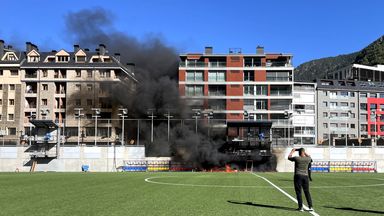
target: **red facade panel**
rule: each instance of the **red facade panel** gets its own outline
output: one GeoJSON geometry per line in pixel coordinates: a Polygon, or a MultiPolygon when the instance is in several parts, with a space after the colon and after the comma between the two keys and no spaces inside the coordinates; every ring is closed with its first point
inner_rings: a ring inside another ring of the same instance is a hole
{"type": "Polygon", "coordinates": [[[384,125],[384,121],[381,120],[382,117],[380,116],[384,116],[384,109],[381,109],[381,107],[384,107],[384,98],[367,98],[368,122],[368,134],[371,135],[384,135],[384,130],[382,131],[380,130],[380,126],[383,125],[384,125]],[[371,115],[373,117],[372,118],[376,119],[376,121],[372,121],[371,119],[371,115]],[[371,130],[371,127],[373,127],[375,128],[371,130]],[[374,118],[372,115],[376,115],[374,118]],[[372,106],[376,106],[376,108],[374,107],[372,106]]]}
{"type": "Polygon", "coordinates": [[[179,92],[180,96],[185,96],[185,84],[179,84],[179,92]]]}
{"type": "Polygon", "coordinates": [[[229,85],[226,85],[227,96],[243,96],[243,85],[237,84],[233,84],[229,85]]]}
{"type": "Polygon", "coordinates": [[[243,67],[244,64],[243,63],[244,59],[242,55],[231,55],[227,56],[227,67],[243,67]]]}
{"type": "Polygon", "coordinates": [[[266,81],[266,70],[258,70],[256,71],[255,72],[255,81],[266,81]]]}
{"type": "Polygon", "coordinates": [[[239,120],[243,119],[243,116],[241,114],[227,113],[226,115],[227,119],[232,120],[239,120]]]}
{"type": "Polygon", "coordinates": [[[186,81],[186,70],[179,70],[179,75],[178,73],[179,81],[179,82],[182,81],[186,81]]]}
{"type": "Polygon", "coordinates": [[[233,81],[231,82],[242,82],[243,80],[243,76],[244,76],[242,71],[240,70],[227,70],[227,74],[226,72],[227,77],[227,81],[229,82],[233,81]]]}
{"type": "Polygon", "coordinates": [[[243,110],[243,99],[227,99],[227,110],[243,110]]]}

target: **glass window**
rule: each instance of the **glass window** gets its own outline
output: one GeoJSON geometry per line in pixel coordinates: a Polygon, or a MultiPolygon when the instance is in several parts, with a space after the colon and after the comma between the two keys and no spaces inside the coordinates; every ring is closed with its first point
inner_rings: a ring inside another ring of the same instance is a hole
{"type": "Polygon", "coordinates": [[[376,93],[370,93],[370,97],[372,98],[376,98],[377,97],[376,93]]]}
{"type": "Polygon", "coordinates": [[[367,132],[367,124],[361,124],[361,131],[363,132],[367,132]]]}
{"type": "Polygon", "coordinates": [[[254,95],[254,86],[252,85],[244,85],[244,95],[254,95]]]}
{"type": "Polygon", "coordinates": [[[244,71],[244,81],[254,81],[254,71],[244,71]]]}
{"type": "Polygon", "coordinates": [[[327,123],[323,123],[323,128],[328,128],[328,124],[327,123]]]}
{"type": "Polygon", "coordinates": [[[10,84],[9,87],[9,88],[11,91],[15,90],[15,85],[14,84],[10,84]]]}
{"type": "Polygon", "coordinates": [[[267,95],[268,90],[267,86],[263,85],[256,85],[256,95],[267,95]]]}
{"type": "Polygon", "coordinates": [[[350,97],[355,97],[355,93],[354,92],[350,92],[350,97]]]}
{"type": "Polygon", "coordinates": [[[328,117],[328,113],[327,112],[323,112],[323,117],[328,117]]]}
{"type": "Polygon", "coordinates": [[[354,108],[355,107],[355,103],[353,102],[351,102],[350,105],[351,108],[354,108]]]}
{"type": "Polygon", "coordinates": [[[8,135],[16,135],[16,128],[8,128],[8,135]]]}
{"type": "Polygon", "coordinates": [[[360,96],[361,97],[366,98],[367,97],[367,93],[362,93],[361,91],[360,96]]]}
{"type": "Polygon", "coordinates": [[[348,107],[348,102],[340,102],[340,106],[344,107],[348,107]]]}
{"type": "Polygon", "coordinates": [[[377,105],[375,104],[370,104],[370,110],[376,110],[377,109],[377,105]]]}
{"type": "Polygon", "coordinates": [[[203,72],[195,71],[187,71],[186,74],[187,72],[186,79],[188,81],[203,81],[203,72]]]}
{"type": "Polygon", "coordinates": [[[14,106],[15,104],[15,100],[13,99],[9,99],[9,104],[10,106],[14,106]]]}
{"type": "Polygon", "coordinates": [[[326,107],[328,106],[328,102],[324,101],[323,102],[323,106],[326,107]]]}
{"type": "Polygon", "coordinates": [[[8,121],[14,121],[14,114],[8,114],[8,121]]]}
{"type": "Polygon", "coordinates": [[[364,111],[367,111],[367,104],[365,103],[361,103],[360,105],[360,109],[364,111]]]}
{"type": "Polygon", "coordinates": [[[81,77],[81,70],[77,69],[79,70],[76,70],[76,77],[81,77]]]}

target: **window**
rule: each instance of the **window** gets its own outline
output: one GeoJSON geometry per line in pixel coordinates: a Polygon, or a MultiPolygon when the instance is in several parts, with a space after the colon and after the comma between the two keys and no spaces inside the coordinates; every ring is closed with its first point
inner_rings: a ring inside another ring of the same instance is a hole
{"type": "Polygon", "coordinates": [[[354,108],[355,107],[355,103],[353,102],[351,102],[350,105],[351,108],[354,108]]]}
{"type": "Polygon", "coordinates": [[[350,92],[350,97],[355,97],[355,92],[350,92]]]}
{"type": "Polygon", "coordinates": [[[351,129],[352,128],[355,128],[355,124],[350,124],[351,129]]]}
{"type": "Polygon", "coordinates": [[[3,86],[1,83],[0,86],[0,90],[4,89],[2,88],[3,86]]]}
{"type": "Polygon", "coordinates": [[[104,78],[108,78],[111,77],[111,71],[109,70],[104,70],[106,71],[101,71],[100,73],[100,77],[104,78]]]}
{"type": "Polygon", "coordinates": [[[87,72],[87,76],[88,78],[92,78],[93,76],[93,74],[91,70],[88,70],[87,72]]]}
{"type": "Polygon", "coordinates": [[[0,99],[0,105],[2,105],[2,99],[0,99]]]}
{"type": "Polygon", "coordinates": [[[348,107],[348,102],[340,102],[340,106],[343,107],[348,107]]]}
{"type": "Polygon", "coordinates": [[[323,117],[328,117],[328,113],[327,112],[323,112],[323,117]]]}
{"type": "Polygon", "coordinates": [[[14,114],[8,114],[8,121],[14,121],[14,114]]]}
{"type": "Polygon", "coordinates": [[[332,112],[330,113],[330,117],[337,117],[338,115],[338,113],[332,112]]]}
{"type": "Polygon", "coordinates": [[[261,110],[266,110],[267,108],[268,100],[256,100],[256,109],[261,110]]]}
{"type": "Polygon", "coordinates": [[[208,81],[219,82],[225,82],[226,78],[225,80],[225,71],[209,71],[208,74],[208,81]]]}
{"type": "Polygon", "coordinates": [[[186,86],[186,96],[202,96],[203,94],[203,86],[186,86]]]}
{"type": "Polygon", "coordinates": [[[338,104],[337,102],[330,102],[330,107],[332,108],[336,108],[338,104]]]}
{"type": "Polygon", "coordinates": [[[339,124],[335,123],[331,123],[330,126],[332,128],[337,128],[337,125],[339,124]]]}
{"type": "Polygon", "coordinates": [[[92,99],[87,99],[87,106],[92,106],[93,102],[92,104],[92,99]]]}
{"type": "Polygon", "coordinates": [[[328,106],[328,102],[324,101],[323,102],[323,106],[326,107],[328,106]]]}
{"type": "Polygon", "coordinates": [[[186,74],[186,81],[203,81],[203,72],[201,71],[187,71],[186,74]]]}
{"type": "Polygon", "coordinates": [[[87,84],[87,89],[88,91],[92,91],[93,87],[92,84],[87,84]]]}
{"type": "Polygon", "coordinates": [[[341,95],[339,96],[348,97],[348,92],[346,91],[341,91],[340,94],[341,95]]]}
{"type": "Polygon", "coordinates": [[[81,84],[75,84],[75,90],[77,91],[81,91],[81,84]]]}
{"type": "Polygon", "coordinates": [[[323,123],[323,128],[328,128],[328,124],[327,123],[323,123]]]}
{"type": "Polygon", "coordinates": [[[360,120],[367,121],[368,117],[367,114],[360,114],[360,120]]]}
{"type": "Polygon", "coordinates": [[[376,110],[377,109],[377,105],[375,104],[370,104],[370,110],[376,110]]]}
{"type": "Polygon", "coordinates": [[[322,91],[324,96],[328,96],[328,92],[326,91],[322,91]]]}
{"type": "Polygon", "coordinates": [[[244,71],[244,81],[254,81],[254,71],[244,71]]]}
{"type": "Polygon", "coordinates": [[[3,70],[0,70],[0,76],[3,76],[3,70]]]}
{"type": "Polygon", "coordinates": [[[376,98],[377,97],[376,93],[370,93],[370,97],[372,98],[376,98]]]}
{"type": "Polygon", "coordinates": [[[12,70],[10,71],[11,75],[12,76],[18,76],[18,70],[12,70]]]}
{"type": "Polygon", "coordinates": [[[48,73],[47,70],[42,70],[43,77],[48,77],[48,73]]]}
{"type": "Polygon", "coordinates": [[[252,85],[244,85],[244,95],[254,95],[254,86],[252,85]]]}
{"type": "Polygon", "coordinates": [[[76,70],[76,77],[81,77],[81,70],[76,70]]]}
{"type": "Polygon", "coordinates": [[[78,56],[76,57],[77,61],[78,62],[85,62],[86,60],[86,56],[78,56]]]}
{"type": "Polygon", "coordinates": [[[10,84],[9,87],[10,90],[13,91],[15,90],[15,85],[14,84],[10,84]]]}
{"type": "Polygon", "coordinates": [[[48,91],[48,84],[42,84],[43,90],[44,91],[48,91]]]}
{"type": "Polygon", "coordinates": [[[13,99],[9,99],[9,104],[10,106],[14,106],[15,104],[15,100],[13,99]]]}
{"type": "Polygon", "coordinates": [[[69,60],[69,56],[57,56],[57,62],[68,62],[69,60]]]}
{"type": "Polygon", "coordinates": [[[355,118],[355,113],[350,113],[349,117],[351,118],[355,118]]]}
{"type": "Polygon", "coordinates": [[[360,93],[360,97],[365,98],[367,97],[367,93],[360,93]]]}
{"type": "Polygon", "coordinates": [[[48,104],[48,100],[46,99],[42,99],[42,105],[47,106],[48,104]]]}
{"type": "Polygon", "coordinates": [[[2,121],[2,114],[0,114],[0,121],[2,121]]]}
{"type": "Polygon", "coordinates": [[[75,102],[76,107],[77,106],[81,106],[81,99],[76,99],[75,102]]]}
{"type": "Polygon", "coordinates": [[[360,109],[364,111],[367,111],[367,104],[365,103],[361,103],[360,105],[360,109]]]}
{"type": "Polygon", "coordinates": [[[266,97],[268,90],[267,86],[263,85],[257,85],[256,88],[256,95],[265,95],[266,97]]]}
{"type": "Polygon", "coordinates": [[[363,132],[367,132],[367,124],[361,124],[361,131],[363,132]]]}
{"type": "Polygon", "coordinates": [[[8,128],[8,135],[16,135],[16,128],[8,128]]]}

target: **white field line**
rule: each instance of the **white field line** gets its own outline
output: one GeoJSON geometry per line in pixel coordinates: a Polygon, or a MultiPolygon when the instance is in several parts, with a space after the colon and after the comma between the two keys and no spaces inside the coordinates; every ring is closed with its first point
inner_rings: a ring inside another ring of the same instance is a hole
{"type": "MultiPolygon", "coordinates": [[[[264,180],[274,187],[289,198],[290,199],[296,203],[298,203],[298,201],[293,197],[289,194],[277,186],[266,178],[256,174],[252,172],[251,174],[252,174],[264,180]]],[[[315,216],[319,216],[319,214],[318,214],[314,211],[310,211],[308,212],[315,216]]],[[[305,205],[303,204],[304,209],[306,210],[310,209],[305,205]]]]}
{"type": "MultiPolygon", "coordinates": [[[[150,177],[145,179],[144,178],[145,182],[156,184],[173,186],[177,186],[198,187],[206,187],[227,188],[274,188],[270,186],[247,185],[219,185],[199,184],[195,184],[175,183],[170,183],[166,182],[156,181],[156,179],[167,178],[177,178],[177,176],[163,176],[159,177],[150,177]]],[[[313,186],[310,188],[315,189],[338,188],[354,188],[367,187],[371,187],[384,186],[384,183],[378,183],[380,184],[354,185],[347,185],[341,186],[343,185],[337,186],[313,186]]],[[[286,186],[284,187],[279,187],[282,188],[291,188],[291,186],[286,186]]],[[[384,180],[384,179],[375,178],[375,180],[384,180]]]]}

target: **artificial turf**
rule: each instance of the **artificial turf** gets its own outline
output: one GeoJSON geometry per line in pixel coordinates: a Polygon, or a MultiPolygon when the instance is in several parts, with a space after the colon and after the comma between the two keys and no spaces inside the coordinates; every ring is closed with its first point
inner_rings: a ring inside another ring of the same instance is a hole
{"type": "MultiPolygon", "coordinates": [[[[302,213],[295,211],[297,205],[285,195],[262,179],[250,173],[223,173],[175,172],[153,173],[144,173],[0,173],[0,215],[107,215],[272,215],[311,215],[307,212],[302,213]],[[150,182],[145,181],[148,177],[150,182]]],[[[311,191],[316,212],[320,215],[375,215],[384,214],[383,202],[384,198],[384,174],[368,173],[317,173],[313,175],[314,180],[311,184],[311,191]]],[[[256,173],[266,178],[294,197],[292,173],[256,173]]]]}

